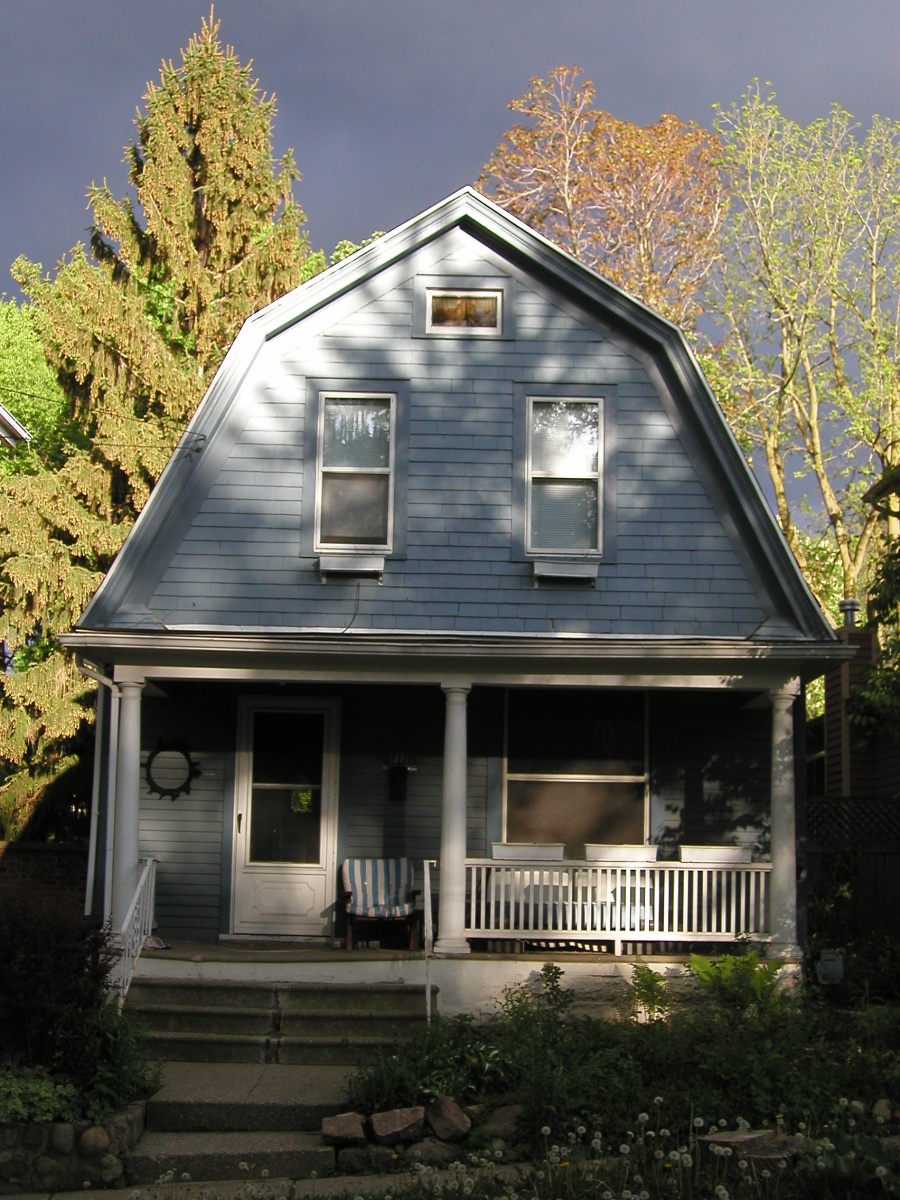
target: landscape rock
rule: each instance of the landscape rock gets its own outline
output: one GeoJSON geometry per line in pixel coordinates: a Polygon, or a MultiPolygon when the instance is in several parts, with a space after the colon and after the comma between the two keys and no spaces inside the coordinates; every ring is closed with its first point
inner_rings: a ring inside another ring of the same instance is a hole
{"type": "Polygon", "coordinates": [[[410,1145],[403,1154],[403,1163],[417,1163],[438,1168],[446,1167],[458,1159],[460,1150],[447,1142],[432,1138],[428,1138],[410,1145]]]}
{"type": "Polygon", "coordinates": [[[36,1150],[42,1147],[44,1140],[44,1127],[39,1124],[28,1124],[24,1129],[22,1135],[22,1143],[27,1149],[36,1150]]]}
{"type": "Polygon", "coordinates": [[[83,1156],[88,1158],[105,1154],[110,1146],[110,1139],[106,1130],[99,1126],[92,1126],[83,1132],[79,1140],[79,1151],[83,1156]]]}
{"type": "Polygon", "coordinates": [[[70,1123],[57,1123],[52,1126],[50,1137],[51,1148],[58,1154],[65,1155],[71,1154],[75,1147],[75,1129],[70,1123]]]}
{"type": "Polygon", "coordinates": [[[424,1126],[425,1109],[421,1106],[409,1108],[396,1109],[372,1115],[370,1121],[375,1140],[383,1145],[389,1146],[404,1142],[413,1142],[421,1139],[424,1126]]]}
{"type": "Polygon", "coordinates": [[[336,1162],[338,1175],[358,1175],[372,1172],[385,1173],[397,1160],[396,1154],[387,1146],[368,1145],[364,1146],[344,1147],[338,1150],[336,1162]]]}
{"type": "Polygon", "coordinates": [[[478,1126],[479,1134],[488,1139],[497,1138],[508,1144],[517,1142],[520,1137],[520,1128],[524,1115],[524,1105],[508,1105],[496,1109],[482,1122],[478,1126]]]}
{"type": "Polygon", "coordinates": [[[54,1158],[47,1156],[40,1156],[34,1164],[34,1170],[43,1188],[52,1191],[61,1190],[67,1184],[67,1173],[64,1165],[54,1158]]]}
{"type": "Polygon", "coordinates": [[[460,1141],[469,1134],[472,1123],[470,1119],[450,1096],[439,1095],[429,1105],[426,1112],[427,1120],[436,1137],[445,1142],[460,1141]]]}
{"type": "Polygon", "coordinates": [[[341,1147],[366,1145],[366,1138],[363,1126],[363,1116],[355,1111],[322,1118],[322,1137],[325,1144],[341,1147]]]}

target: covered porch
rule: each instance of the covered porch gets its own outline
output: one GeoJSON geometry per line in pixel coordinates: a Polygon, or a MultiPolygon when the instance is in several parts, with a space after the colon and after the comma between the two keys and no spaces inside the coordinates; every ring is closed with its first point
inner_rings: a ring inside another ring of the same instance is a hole
{"type": "MultiPolygon", "coordinates": [[[[313,907],[318,926],[308,943],[336,956],[341,929],[340,864],[347,855],[408,855],[430,878],[420,905],[433,919],[434,940],[426,961],[578,953],[596,965],[640,954],[676,960],[695,948],[724,949],[741,938],[769,944],[778,958],[798,958],[794,708],[800,701],[801,679],[816,674],[821,651],[792,643],[693,645],[607,643],[602,659],[574,638],[566,644],[509,641],[502,647],[420,649],[348,637],[334,655],[283,639],[267,649],[225,639],[132,634],[104,635],[113,661],[105,670],[81,661],[107,684],[98,791],[93,889],[126,942],[149,905],[137,896],[143,860],[156,859],[156,926],[165,939],[255,940],[234,925],[234,893],[242,828],[241,784],[251,794],[252,733],[240,741],[250,712],[323,712],[328,731],[321,788],[333,787],[332,801],[313,808],[322,827],[313,862],[301,863],[307,879],[318,872],[313,907]],[[201,778],[186,798],[148,796],[145,761],[161,734],[177,730],[192,743],[201,778]],[[600,747],[589,762],[573,741],[549,766],[543,750],[529,751],[544,714],[583,709],[601,722],[600,747]],[[391,767],[416,765],[402,799],[392,793],[391,767]],[[729,819],[706,820],[717,806],[729,819]],[[207,643],[228,640],[227,652],[207,643]]],[[[297,942],[297,929],[276,914],[261,936],[297,942]]],[[[292,898],[294,864],[283,863],[281,897],[292,898]]]]}

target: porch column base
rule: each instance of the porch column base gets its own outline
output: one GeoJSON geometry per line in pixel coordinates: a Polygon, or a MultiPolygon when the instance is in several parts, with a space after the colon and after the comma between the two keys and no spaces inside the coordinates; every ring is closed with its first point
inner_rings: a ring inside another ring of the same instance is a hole
{"type": "Polygon", "coordinates": [[[434,945],[433,952],[436,956],[443,957],[457,957],[469,955],[471,952],[471,948],[468,942],[465,938],[460,939],[449,937],[447,938],[438,938],[434,945]]]}

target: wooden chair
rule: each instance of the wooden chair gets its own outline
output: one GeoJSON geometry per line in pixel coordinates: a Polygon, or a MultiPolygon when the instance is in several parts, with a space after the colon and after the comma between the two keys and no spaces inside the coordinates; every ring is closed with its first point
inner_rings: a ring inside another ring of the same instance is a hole
{"type": "Polygon", "coordinates": [[[342,868],[343,891],[347,915],[346,948],[352,951],[359,925],[380,922],[404,922],[407,929],[408,948],[412,951],[418,946],[418,919],[415,900],[421,891],[414,890],[415,876],[412,858],[351,858],[344,861],[342,868]]]}

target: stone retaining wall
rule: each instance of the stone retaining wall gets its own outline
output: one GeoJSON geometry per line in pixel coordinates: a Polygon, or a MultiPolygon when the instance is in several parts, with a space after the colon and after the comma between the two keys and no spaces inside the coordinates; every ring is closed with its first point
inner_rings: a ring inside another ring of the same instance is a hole
{"type": "Polygon", "coordinates": [[[0,1126],[0,1195],[67,1190],[81,1190],[85,1187],[100,1188],[123,1184],[124,1156],[137,1142],[144,1130],[146,1102],[136,1102],[101,1126],[89,1122],[32,1124],[0,1126]]]}

